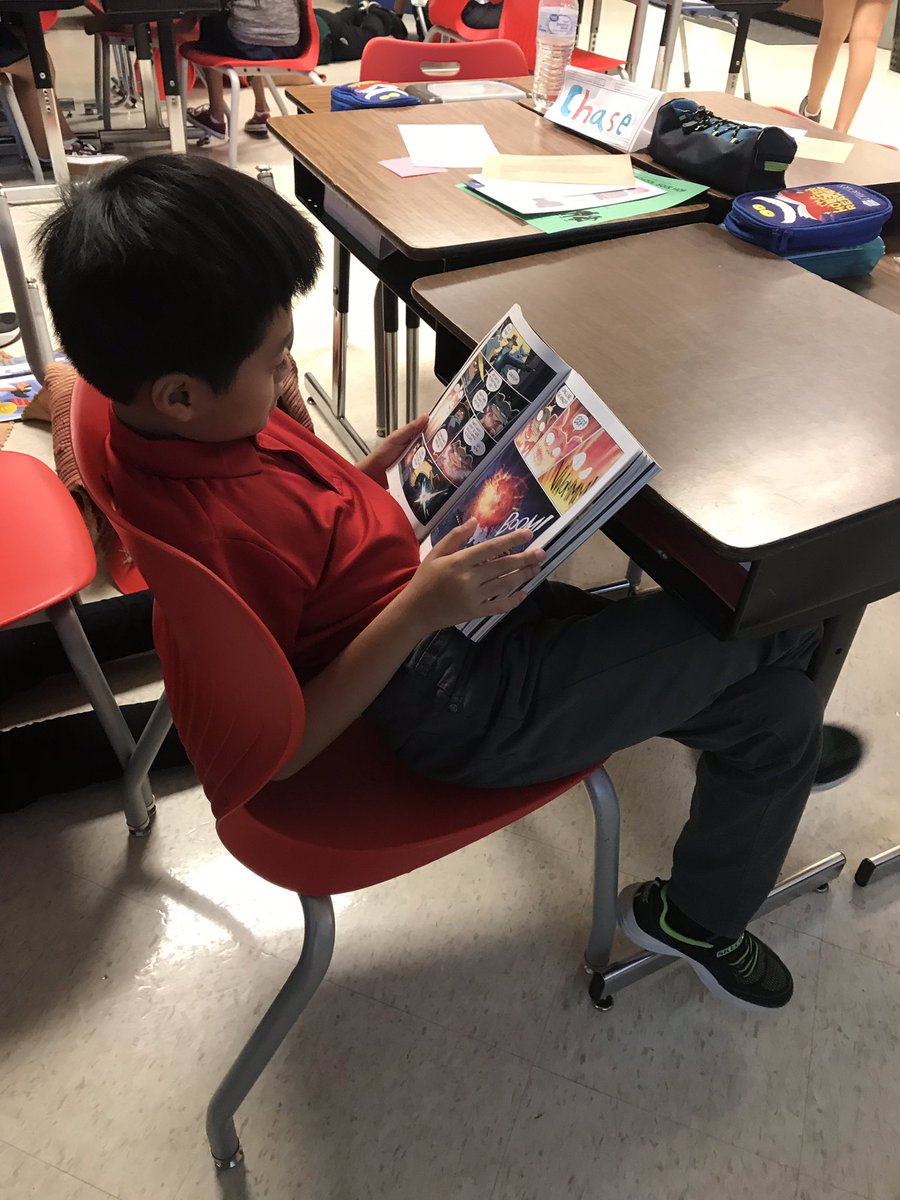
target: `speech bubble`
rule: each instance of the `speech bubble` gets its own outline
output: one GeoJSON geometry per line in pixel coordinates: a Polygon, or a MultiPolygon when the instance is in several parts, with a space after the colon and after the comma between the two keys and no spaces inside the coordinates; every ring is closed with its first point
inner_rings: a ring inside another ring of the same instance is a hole
{"type": "Polygon", "coordinates": [[[484,442],[480,441],[471,445],[471,449],[473,454],[479,457],[484,455],[486,447],[484,442]]]}
{"type": "Polygon", "coordinates": [[[494,392],[498,390],[502,383],[502,378],[498,372],[492,369],[488,374],[486,381],[486,385],[489,392],[494,392]]]}
{"type": "Polygon", "coordinates": [[[425,459],[426,453],[424,446],[420,446],[415,452],[412,459],[412,469],[417,470],[421,465],[425,459]]]}
{"type": "Polygon", "coordinates": [[[515,332],[514,326],[510,323],[507,323],[501,331],[501,335],[505,338],[511,338],[515,332]]]}
{"type": "Polygon", "coordinates": [[[587,455],[583,452],[580,452],[574,456],[572,460],[572,466],[574,470],[578,471],[583,465],[586,460],[587,455]]]}
{"type": "Polygon", "coordinates": [[[440,428],[436,434],[432,442],[432,449],[434,453],[439,454],[445,449],[448,439],[448,435],[446,429],[440,428]]]}
{"type": "Polygon", "coordinates": [[[506,373],[507,380],[514,386],[518,384],[520,380],[520,372],[515,368],[509,368],[506,373]]]}
{"type": "Polygon", "coordinates": [[[571,389],[564,385],[558,391],[555,398],[559,407],[565,409],[572,403],[575,397],[571,389]]]}
{"type": "Polygon", "coordinates": [[[584,430],[589,425],[589,418],[587,414],[583,413],[578,413],[572,421],[572,428],[577,432],[584,430]]]}
{"type": "Polygon", "coordinates": [[[486,390],[481,389],[474,394],[472,401],[472,406],[475,411],[480,412],[484,411],[488,401],[488,394],[486,390]]]}
{"type": "Polygon", "coordinates": [[[478,443],[484,441],[484,431],[478,419],[473,417],[466,424],[463,429],[463,438],[467,445],[473,447],[478,443]]]}

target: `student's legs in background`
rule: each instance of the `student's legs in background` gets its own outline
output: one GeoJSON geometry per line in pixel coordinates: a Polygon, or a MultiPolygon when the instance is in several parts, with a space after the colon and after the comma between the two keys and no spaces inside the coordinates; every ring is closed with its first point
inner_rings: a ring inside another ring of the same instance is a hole
{"type": "Polygon", "coordinates": [[[834,69],[838,54],[850,31],[853,20],[856,0],[824,0],[822,22],[814,58],[806,106],[807,113],[815,117],[820,113],[824,95],[834,69]]]}
{"type": "Polygon", "coordinates": [[[891,0],[857,0],[849,35],[849,62],[834,128],[840,132],[847,133],[871,79],[878,43],[891,0]]]}

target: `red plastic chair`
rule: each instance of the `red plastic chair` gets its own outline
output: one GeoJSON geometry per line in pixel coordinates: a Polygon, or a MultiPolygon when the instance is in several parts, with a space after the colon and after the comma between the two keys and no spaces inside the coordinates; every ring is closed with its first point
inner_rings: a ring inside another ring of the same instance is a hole
{"type": "Polygon", "coordinates": [[[150,584],[155,600],[154,631],[175,723],[216,815],[218,835],[228,850],[258,876],[299,893],[306,925],[301,958],[212,1098],[207,1115],[207,1135],[217,1167],[234,1166],[243,1158],[233,1116],[325,977],[334,946],[333,894],[369,887],[435,861],[506,826],[564,793],[584,777],[594,810],[597,829],[593,924],[586,955],[587,963],[599,969],[608,962],[614,933],[618,850],[618,803],[613,785],[602,766],[587,774],[519,789],[464,789],[432,782],[412,772],[391,755],[365,720],[358,721],[307,767],[283,782],[269,782],[301,742],[305,717],[300,687],[283,653],[258,617],[225,583],[196,561],[134,528],[118,515],[104,479],[103,455],[109,405],[98,392],[79,381],[72,403],[73,446],[87,489],[112,522],[150,584]]]}
{"type": "Polygon", "coordinates": [[[360,79],[394,83],[426,82],[437,78],[467,80],[517,77],[529,74],[521,48],[513,42],[497,38],[489,42],[447,43],[406,41],[380,36],[368,42],[364,48],[360,66],[360,79]]]}
{"type": "Polygon", "coordinates": [[[53,28],[58,19],[58,10],[47,10],[40,13],[40,20],[43,31],[46,32],[53,28]]]}
{"type": "MultiPolygon", "coordinates": [[[[468,0],[429,0],[429,14],[432,25],[428,39],[447,38],[454,41],[479,42],[500,39],[513,41],[520,47],[525,57],[529,73],[534,70],[536,55],[536,34],[539,0],[504,0],[498,29],[489,30],[475,30],[463,23],[461,16],[468,0]]],[[[621,72],[625,61],[575,48],[572,57],[572,65],[599,73],[621,72]]]]}
{"type": "Polygon", "coordinates": [[[0,456],[0,490],[8,497],[15,497],[14,514],[0,526],[0,629],[44,612],[55,628],[72,667],[83,686],[123,769],[124,810],[130,832],[139,836],[149,831],[154,808],[147,776],[152,759],[142,768],[146,751],[136,762],[137,748],[108,683],[92,651],[77,614],[78,593],[95,578],[96,562],[93,547],[78,507],[57,475],[39,459],[23,454],[4,450],[0,456]]]}
{"type": "Polygon", "coordinates": [[[282,115],[289,115],[288,107],[275,81],[276,76],[290,74],[305,76],[313,83],[322,85],[323,79],[316,73],[319,51],[319,32],[313,9],[313,0],[306,0],[305,7],[300,5],[302,53],[295,58],[278,60],[243,60],[224,57],[204,52],[189,44],[180,47],[182,62],[182,98],[186,107],[188,89],[185,74],[188,63],[205,70],[217,71],[227,76],[230,86],[230,100],[228,112],[229,165],[237,170],[237,133],[241,78],[262,75],[282,115]]]}

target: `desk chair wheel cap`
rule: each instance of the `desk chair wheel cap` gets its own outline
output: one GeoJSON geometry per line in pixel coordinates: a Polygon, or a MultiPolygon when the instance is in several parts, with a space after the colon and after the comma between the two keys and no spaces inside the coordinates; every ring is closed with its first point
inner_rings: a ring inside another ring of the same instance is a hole
{"type": "Polygon", "coordinates": [[[233,1154],[226,1158],[220,1158],[212,1156],[215,1167],[220,1171],[230,1170],[242,1164],[244,1160],[244,1153],[242,1148],[239,1143],[233,1154]]]}
{"type": "Polygon", "coordinates": [[[854,877],[854,883],[859,887],[864,887],[870,882],[875,870],[875,865],[871,859],[866,858],[861,861],[854,877]]]}
{"type": "Polygon", "coordinates": [[[155,803],[147,808],[147,821],[141,827],[128,827],[129,836],[136,838],[143,838],[149,835],[155,822],[156,814],[156,807],[155,803]]]}

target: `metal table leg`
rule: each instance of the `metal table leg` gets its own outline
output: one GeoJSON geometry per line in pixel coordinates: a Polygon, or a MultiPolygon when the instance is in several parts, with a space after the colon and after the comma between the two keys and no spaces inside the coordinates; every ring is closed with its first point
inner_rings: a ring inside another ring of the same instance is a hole
{"type": "Polygon", "coordinates": [[[419,338],[420,319],[410,306],[406,304],[405,309],[406,339],[406,422],[412,422],[418,415],[419,338]]]}
{"type": "Polygon", "coordinates": [[[380,280],[376,286],[374,307],[376,360],[376,397],[378,412],[378,435],[382,437],[398,428],[399,418],[398,374],[398,297],[380,280]]]}
{"type": "Polygon", "coordinates": [[[137,23],[133,26],[135,47],[145,118],[145,124],[148,130],[162,130],[157,80],[154,68],[149,26],[147,23],[137,23]]]}
{"type": "Polygon", "coordinates": [[[653,86],[659,90],[666,91],[682,14],[682,0],[671,0],[667,7],[664,25],[664,34],[662,39],[653,82],[653,86]]]}
{"type": "Polygon", "coordinates": [[[20,14],[24,36],[30,59],[35,83],[41,100],[42,116],[54,178],[59,186],[69,183],[69,170],[61,130],[53,82],[40,19],[40,12],[35,10],[23,10],[20,14]]]}
{"type": "Polygon", "coordinates": [[[332,392],[328,392],[311,373],[304,375],[304,382],[313,403],[320,410],[328,425],[349,449],[356,460],[369,454],[369,447],[346,418],[346,378],[349,299],[350,252],[335,238],[334,252],[333,305],[332,392]]]}
{"type": "Polygon", "coordinates": [[[867,606],[861,606],[849,610],[825,621],[822,641],[816,651],[809,669],[809,675],[817,686],[825,703],[829,700],[867,606]]]}
{"type": "MultiPolygon", "coordinates": [[[[650,0],[637,0],[626,59],[626,72],[630,80],[635,80],[640,59],[648,9],[650,0]]],[[[593,43],[590,49],[594,50],[593,43]]]]}
{"type": "Polygon", "coordinates": [[[873,880],[900,870],[900,846],[896,846],[881,853],[862,860],[856,872],[854,881],[858,886],[863,887],[873,880]]]}
{"type": "Polygon", "coordinates": [[[171,149],[175,153],[185,153],[187,148],[185,120],[179,83],[176,44],[172,20],[158,20],[157,25],[159,46],[171,149]]]}
{"type": "Polygon", "coordinates": [[[732,47],[728,78],[726,88],[726,93],[732,95],[736,94],[738,79],[741,73],[746,51],[746,45],[751,19],[749,13],[743,12],[738,15],[737,25],[732,47]]]}

